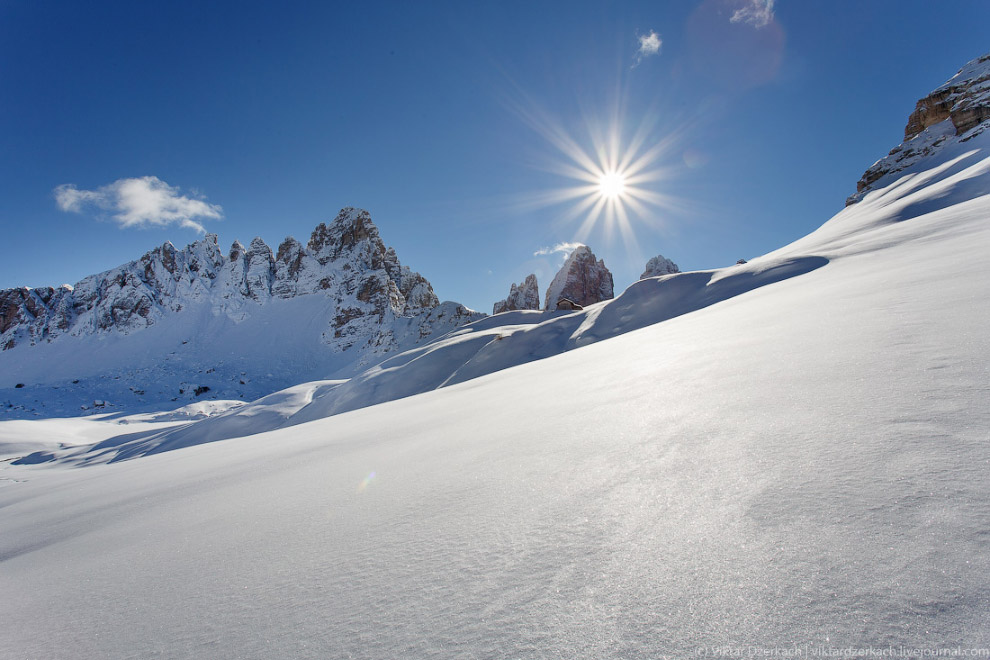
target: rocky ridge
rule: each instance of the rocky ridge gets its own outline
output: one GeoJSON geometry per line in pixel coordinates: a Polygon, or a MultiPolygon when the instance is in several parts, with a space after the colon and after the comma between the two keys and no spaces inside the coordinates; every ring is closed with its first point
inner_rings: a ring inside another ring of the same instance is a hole
{"type": "Polygon", "coordinates": [[[318,225],[305,246],[289,236],[274,251],[259,237],[246,246],[235,240],[226,256],[221,251],[214,233],[180,250],[167,242],[130,263],[86,278],[73,286],[0,290],[0,348],[6,350],[25,344],[59,341],[67,337],[116,333],[126,335],[161,322],[191,305],[206,303],[216,315],[224,314],[237,323],[251,316],[256,307],[273,300],[315,295],[327,299],[333,311],[320,339],[335,353],[357,347],[375,354],[386,353],[403,343],[394,326],[397,319],[405,319],[404,332],[418,338],[430,335],[438,328],[455,326],[484,316],[455,303],[440,303],[430,284],[422,275],[401,264],[393,248],[386,248],[367,211],[345,207],[331,223],[318,225]]]}
{"type": "Polygon", "coordinates": [[[537,280],[535,274],[529,274],[522,283],[511,285],[509,294],[506,299],[496,302],[493,307],[493,314],[517,310],[540,310],[540,300],[537,280]]]}
{"type": "Polygon", "coordinates": [[[583,307],[600,301],[612,299],[614,295],[613,277],[602,260],[597,260],[590,248],[581,244],[570,254],[562,267],[546,290],[544,309],[550,311],[556,310],[558,301],[565,298],[583,307]]]}
{"type": "Polygon", "coordinates": [[[904,141],[868,169],[857,183],[857,192],[846,200],[846,206],[859,202],[882,179],[905,169],[955,142],[965,142],[986,130],[990,124],[990,53],[969,62],[945,83],[917,102],[915,109],[910,115],[905,130],[904,141]]]}
{"type": "Polygon", "coordinates": [[[666,258],[662,255],[657,255],[649,260],[646,265],[644,272],[640,275],[639,279],[644,279],[650,277],[654,277],[678,273],[680,272],[679,267],[672,261],[666,258]]]}

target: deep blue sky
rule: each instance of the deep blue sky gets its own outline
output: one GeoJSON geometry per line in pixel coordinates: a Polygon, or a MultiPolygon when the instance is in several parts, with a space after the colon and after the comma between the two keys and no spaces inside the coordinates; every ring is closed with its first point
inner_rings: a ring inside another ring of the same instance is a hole
{"type": "Polygon", "coordinates": [[[675,208],[651,207],[646,222],[632,218],[638,247],[632,252],[600,222],[585,240],[612,270],[619,290],[638,276],[647,257],[661,252],[685,269],[713,268],[770,251],[811,231],[840,209],[864,169],[898,143],[915,101],[989,48],[990,2],[822,2],[777,0],[772,23],[759,27],[729,18],[751,0],[711,0],[706,2],[286,3],[264,7],[250,3],[0,2],[0,220],[3,232],[0,287],[69,283],[132,259],[167,239],[179,247],[199,238],[196,230],[178,225],[124,228],[91,205],[76,213],[59,210],[53,190],[64,183],[91,191],[125,178],[155,176],[187,196],[222,206],[224,219],[198,219],[225,246],[260,235],[274,248],[288,234],[305,241],[317,222],[331,220],[342,206],[366,207],[401,260],[430,279],[439,295],[485,311],[532,270],[545,289],[562,255],[534,256],[537,249],[576,239],[580,221],[566,221],[570,204],[535,208],[527,199],[577,183],[552,170],[568,160],[527,118],[536,116],[590,151],[590,129],[603,127],[621,99],[620,131],[628,140],[639,125],[653,125],[643,149],[662,142],[671,144],[650,166],[665,174],[646,188],[679,201],[675,208]],[[660,52],[635,62],[639,39],[654,30],[662,40],[660,52]]]}

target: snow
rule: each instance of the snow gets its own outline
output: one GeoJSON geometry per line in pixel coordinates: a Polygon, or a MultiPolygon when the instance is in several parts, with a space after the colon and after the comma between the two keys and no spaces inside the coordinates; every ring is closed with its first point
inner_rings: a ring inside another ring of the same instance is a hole
{"type": "Polygon", "coordinates": [[[57,455],[78,453],[89,454],[97,453],[96,448],[111,439],[159,432],[179,425],[184,426],[190,423],[244,405],[239,401],[213,401],[188,405],[167,413],[122,415],[110,413],[103,413],[83,418],[61,418],[30,420],[13,420],[0,423],[0,461],[11,461],[32,453],[35,457],[28,463],[47,462],[57,455]]]}
{"type": "Polygon", "coordinates": [[[984,55],[970,61],[965,65],[951,78],[932,93],[935,94],[946,91],[952,91],[958,89],[967,89],[971,98],[968,101],[975,103],[987,103],[987,95],[990,91],[990,55],[984,55]]]}
{"type": "Polygon", "coordinates": [[[129,264],[83,279],[71,296],[69,290],[1,291],[8,319],[0,344],[0,419],[72,415],[95,400],[106,400],[115,410],[148,411],[196,399],[208,388],[208,398],[251,400],[307,380],[349,377],[380,360],[385,354],[423,343],[483,314],[450,302],[440,303],[427,279],[400,263],[393,249],[387,251],[367,212],[345,207],[331,225],[320,224],[310,240],[312,252],[290,237],[279,247],[277,259],[261,238],[254,238],[247,250],[235,240],[229,260],[222,256],[213,233],[179,251],[168,242],[129,264]]]}
{"type": "MultiPolygon", "coordinates": [[[[254,415],[262,426],[306,415],[306,423],[107,464],[0,465],[0,657],[593,658],[695,657],[711,647],[987,648],[990,644],[990,333],[990,133],[985,132],[939,158],[919,161],[796,243],[732,268],[643,279],[617,298],[570,315],[515,311],[477,322],[342,382],[307,384],[188,426],[218,428],[254,415]],[[350,409],[347,396],[373,403],[379,404],[350,409]]],[[[0,423],[0,438],[90,440],[91,419],[0,423]]]]}

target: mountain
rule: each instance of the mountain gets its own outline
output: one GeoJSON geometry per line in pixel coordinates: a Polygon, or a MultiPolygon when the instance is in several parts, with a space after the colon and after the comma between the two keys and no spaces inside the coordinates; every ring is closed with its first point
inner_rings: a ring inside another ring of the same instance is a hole
{"type": "Polygon", "coordinates": [[[672,261],[666,258],[662,255],[657,255],[649,260],[646,265],[644,270],[639,279],[644,279],[648,277],[654,277],[678,273],[680,272],[679,267],[672,261]]]}
{"type": "Polygon", "coordinates": [[[524,281],[518,285],[514,284],[511,285],[509,294],[506,299],[496,302],[493,306],[493,314],[497,314],[508,311],[523,310],[538,310],[540,307],[540,301],[538,285],[535,274],[531,274],[526,277],[524,281]]]}
{"type": "Polygon", "coordinates": [[[456,303],[440,303],[427,279],[401,264],[394,250],[385,246],[367,211],[345,207],[331,223],[318,225],[306,245],[287,237],[274,253],[259,237],[246,247],[236,240],[225,256],[213,234],[180,250],[167,243],[120,267],[84,279],[73,287],[0,290],[0,362],[8,389],[20,382],[47,401],[47,412],[75,410],[96,398],[129,408],[198,397],[197,389],[213,398],[254,398],[289,385],[300,376],[324,377],[352,373],[388,354],[414,346],[483,316],[456,303]]]}
{"type": "Polygon", "coordinates": [[[948,151],[953,151],[987,130],[986,120],[990,118],[990,53],[970,61],[945,83],[918,101],[906,124],[904,142],[891,150],[889,154],[868,168],[857,184],[857,192],[846,200],[847,206],[860,201],[867,193],[893,181],[893,177],[914,165],[948,151]]]}
{"type": "Polygon", "coordinates": [[[0,422],[0,448],[48,447],[52,454],[89,446],[91,457],[161,431],[241,425],[227,440],[80,470],[58,461],[45,465],[0,464],[0,657],[291,657],[298,658],[467,657],[648,658],[711,655],[937,655],[988,648],[990,603],[989,336],[990,133],[984,130],[962,143],[950,141],[881,181],[806,237],[742,265],[641,279],[617,297],[572,313],[516,311],[475,321],[346,380],[305,383],[191,425],[189,418],[210,413],[202,399],[169,413],[0,422]],[[242,435],[294,411],[309,420],[249,436],[242,435]],[[362,397],[378,405],[352,407],[362,397]]]}
{"type": "Polygon", "coordinates": [[[583,306],[613,298],[614,294],[612,275],[602,260],[597,260],[590,248],[582,244],[572,251],[546,291],[544,310],[556,310],[558,302],[563,298],[583,306]]]}

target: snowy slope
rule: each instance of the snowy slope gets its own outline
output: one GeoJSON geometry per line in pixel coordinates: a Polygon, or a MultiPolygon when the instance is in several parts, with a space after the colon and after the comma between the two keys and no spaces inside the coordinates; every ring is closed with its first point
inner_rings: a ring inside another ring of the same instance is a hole
{"type": "MultiPolygon", "coordinates": [[[[981,190],[989,189],[985,153],[990,137],[979,136],[962,148],[945,150],[945,161],[926,171],[917,167],[886,187],[870,193],[862,202],[843,211],[811,236],[751,262],[713,271],[698,271],[644,279],[633,284],[615,300],[604,301],[574,313],[540,313],[533,311],[513,311],[473,322],[427,344],[396,355],[333,387],[323,387],[319,381],[302,387],[312,394],[301,398],[293,395],[294,387],[272,396],[279,401],[278,414],[258,416],[258,407],[267,408],[264,398],[255,406],[231,410],[219,418],[166,430],[148,437],[131,435],[113,444],[111,451],[103,441],[92,449],[78,445],[58,451],[42,450],[44,454],[23,459],[31,463],[54,460],[88,463],[134,457],[289,426],[455,384],[524,363],[545,358],[710,306],[762,287],[810,272],[851,251],[869,249],[874,230],[972,198],[981,190]]],[[[308,372],[302,364],[292,366],[298,376],[308,372]]]]}
{"type": "Polygon", "coordinates": [[[594,305],[574,313],[544,313],[521,310],[497,315],[467,325],[424,345],[393,356],[347,380],[309,382],[264,397],[249,405],[233,408],[219,416],[145,436],[127,435],[108,445],[105,438],[91,447],[79,445],[52,451],[49,447],[21,460],[28,463],[57,461],[88,464],[129,458],[281,428],[445,387],[594,343],[715,304],[750,290],[804,274],[829,263],[818,255],[758,261],[724,271],[703,271],[646,279],[633,284],[619,298],[594,305]],[[259,410],[271,410],[270,401],[276,401],[276,414],[259,414],[259,410]]]}
{"type": "Polygon", "coordinates": [[[476,657],[683,657],[706,645],[985,646],[990,642],[990,477],[988,360],[990,197],[952,197],[974,179],[952,180],[952,172],[988,177],[984,150],[936,175],[922,174],[843,211],[816,233],[781,252],[829,259],[825,266],[685,315],[576,350],[427,393],[269,433],[88,469],[10,466],[0,476],[19,481],[1,489],[0,656],[23,657],[476,657]],[[909,218],[905,209],[933,209],[909,218]]]}
{"type": "MultiPolygon", "coordinates": [[[[491,317],[348,381],[305,384],[251,405],[261,426],[312,415],[308,423],[108,464],[0,465],[0,657],[595,658],[712,657],[716,647],[799,648],[837,657],[847,647],[923,651],[990,647],[990,256],[990,131],[962,143],[950,143],[882,182],[811,235],[739,267],[642,280],[618,298],[572,315],[518,311],[491,317]],[[383,394],[415,395],[333,415],[347,394],[368,403],[383,394]],[[571,350],[547,356],[532,353],[546,342],[571,350]]],[[[22,422],[0,441],[40,441],[55,429],[44,422],[22,422]]],[[[222,428],[238,415],[231,413],[182,428],[222,428]]],[[[86,443],[108,430],[78,432],[86,443]]]]}
{"type": "MultiPolygon", "coordinates": [[[[7,468],[25,482],[2,488],[0,655],[18,657],[400,657],[685,657],[704,645],[985,646],[990,642],[990,503],[987,306],[990,201],[985,197],[900,223],[880,224],[832,254],[828,266],[639,331],[448,388],[271,433],[110,465],[83,469],[7,468]]],[[[871,225],[872,216],[839,215],[833,224],[871,225]]]]}

